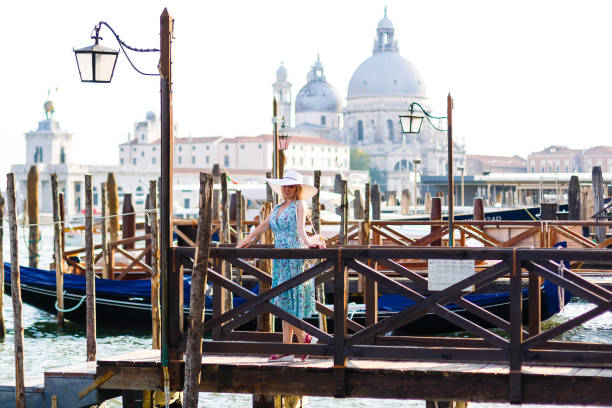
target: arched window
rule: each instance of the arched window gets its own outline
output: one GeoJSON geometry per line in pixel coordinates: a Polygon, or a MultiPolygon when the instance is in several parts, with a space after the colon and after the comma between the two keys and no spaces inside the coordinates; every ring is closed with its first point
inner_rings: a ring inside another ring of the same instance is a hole
{"type": "Polygon", "coordinates": [[[63,164],[66,162],[65,148],[62,146],[60,149],[60,163],[63,164]]]}
{"type": "Polygon", "coordinates": [[[394,125],[393,120],[389,119],[387,120],[387,124],[389,135],[389,140],[392,141],[394,140],[394,125]]]}
{"type": "Polygon", "coordinates": [[[364,134],[363,121],[361,120],[360,119],[357,123],[357,141],[363,141],[364,139],[364,134]]]}
{"type": "Polygon", "coordinates": [[[227,167],[225,168],[230,167],[230,157],[227,155],[225,155],[224,158],[224,166],[227,167]]]}
{"type": "Polygon", "coordinates": [[[402,160],[397,162],[394,167],[394,171],[405,171],[412,168],[412,164],[405,159],[402,160]]]}

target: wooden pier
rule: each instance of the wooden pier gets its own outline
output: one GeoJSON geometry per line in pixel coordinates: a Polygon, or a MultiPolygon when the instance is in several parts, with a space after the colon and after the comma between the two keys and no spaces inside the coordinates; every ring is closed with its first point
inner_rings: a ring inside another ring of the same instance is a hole
{"type": "MultiPolygon", "coordinates": [[[[162,329],[162,350],[142,350],[81,365],[49,371],[39,381],[26,379],[23,394],[30,407],[74,407],[94,405],[114,396],[123,395],[126,408],[151,406],[150,391],[183,391],[196,372],[200,377],[195,383],[198,391],[254,394],[253,408],[275,407],[275,396],[298,395],[411,399],[434,401],[469,401],[581,405],[612,405],[612,344],[558,340],[562,335],[593,318],[612,310],[612,292],[603,280],[591,281],[580,273],[597,274],[597,269],[585,270],[585,266],[610,264],[610,238],[594,242],[579,233],[584,226],[610,226],[610,221],[456,221],[453,226],[457,247],[449,247],[449,227],[445,221],[357,221],[342,220],[339,234],[327,238],[328,249],[276,249],[267,244],[237,250],[231,242],[248,226],[241,219],[230,225],[225,205],[222,220],[200,230],[221,231],[223,244],[210,245],[210,236],[196,239],[178,226],[198,226],[188,219],[171,225],[187,247],[171,247],[165,279],[166,295],[162,329]],[[202,353],[193,364],[183,312],[183,274],[197,274],[212,286],[212,315],[198,330],[208,335],[202,343],[202,353]],[[545,279],[593,304],[593,309],[543,332],[541,286],[545,279]],[[298,319],[269,302],[274,296],[310,280],[328,291],[317,297],[318,323],[298,319]],[[473,274],[441,290],[429,290],[428,265],[435,260],[473,260],[473,274]],[[431,315],[469,333],[469,338],[419,336],[402,329],[431,315]],[[307,259],[309,267],[302,274],[272,289],[269,259],[307,259]],[[508,313],[499,315],[470,301],[465,295],[472,292],[499,291],[500,284],[509,294],[508,313]],[[286,321],[320,340],[317,344],[285,344],[267,316],[286,321]],[[391,315],[379,316],[378,295],[392,293],[408,298],[414,303],[391,315]],[[268,362],[269,354],[312,355],[305,362],[268,362]],[[363,299],[363,312],[358,319],[349,312],[348,299],[357,295],[363,299]],[[401,232],[401,226],[422,225],[430,230],[417,238],[401,232]],[[550,249],[560,239],[566,240],[568,249],[550,249]],[[240,296],[245,302],[234,305],[231,298],[240,296]],[[253,283],[264,289],[253,291],[253,283]],[[188,375],[187,362],[192,361],[188,375]]],[[[108,266],[99,272],[121,280],[133,271],[148,277],[153,270],[144,259],[153,246],[148,235],[115,240],[96,248],[89,242],[89,271],[93,271],[93,261],[107,259],[108,266]],[[122,272],[112,260],[119,254],[129,260],[122,272]],[[121,248],[124,244],[141,242],[144,246],[129,251],[121,248]]],[[[0,385],[0,408],[14,405],[15,386],[0,385]]],[[[75,253],[63,253],[66,262],[75,253]]],[[[80,271],[80,264],[67,262],[80,271]]]]}

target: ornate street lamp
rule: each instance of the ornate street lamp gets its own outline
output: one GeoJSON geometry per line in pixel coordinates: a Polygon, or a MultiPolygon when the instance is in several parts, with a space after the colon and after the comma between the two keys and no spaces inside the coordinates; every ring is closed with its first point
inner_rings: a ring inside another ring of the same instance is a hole
{"type": "Polygon", "coordinates": [[[100,23],[94,28],[95,34],[94,38],[95,42],[93,45],[75,50],[74,51],[80,76],[82,82],[107,83],[111,82],[115,66],[119,51],[99,45],[100,38],[99,33],[102,23],[100,23]]]}
{"type": "Polygon", "coordinates": [[[454,246],[454,233],[453,229],[454,217],[454,192],[453,169],[453,154],[452,131],[452,115],[453,101],[450,92],[447,97],[447,117],[437,117],[430,114],[417,102],[410,103],[410,115],[400,115],[400,122],[403,133],[419,133],[423,120],[423,116],[414,114],[414,105],[420,109],[431,126],[438,131],[446,131],[448,134],[448,164],[447,168],[448,176],[448,212],[449,234],[449,246],[454,246]],[[447,119],[447,129],[440,129],[433,124],[432,119],[447,119]]]}
{"type": "Polygon", "coordinates": [[[164,380],[164,388],[168,389],[170,380],[169,361],[179,359],[180,323],[182,319],[182,299],[170,295],[169,287],[173,288],[173,293],[178,293],[176,290],[182,282],[178,273],[169,273],[172,266],[172,185],[173,118],[172,101],[172,72],[171,49],[173,34],[173,19],[165,8],[160,17],[160,49],[142,49],[132,47],[123,42],[109,24],[103,21],[99,22],[94,28],[95,33],[93,46],[74,50],[81,79],[84,82],[107,83],[111,81],[118,52],[99,45],[99,32],[102,26],[107,27],[113,34],[131,66],[139,73],[143,75],[160,77],[161,109],[161,162],[160,213],[159,229],[160,233],[161,317],[161,358],[164,380]],[[160,52],[160,58],[158,68],[159,73],[146,73],[139,70],[132,62],[125,48],[137,52],[160,52]]]}
{"type": "MultiPolygon", "coordinates": [[[[409,134],[419,133],[424,118],[423,116],[414,114],[414,105],[416,104],[420,107],[417,103],[413,102],[410,106],[410,115],[399,115],[400,123],[403,133],[411,133],[409,134]]],[[[422,112],[426,111],[421,107],[422,112]]]]}
{"type": "Polygon", "coordinates": [[[281,125],[279,131],[279,136],[278,134],[279,141],[278,146],[279,150],[287,150],[289,145],[289,140],[290,136],[288,134],[288,129],[287,129],[284,116],[281,119],[281,125]]]}

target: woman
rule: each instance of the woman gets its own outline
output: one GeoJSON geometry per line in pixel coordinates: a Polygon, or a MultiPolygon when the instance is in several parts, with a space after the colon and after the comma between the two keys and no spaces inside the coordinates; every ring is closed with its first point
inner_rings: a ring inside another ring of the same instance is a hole
{"type": "MultiPolygon", "coordinates": [[[[275,207],[267,218],[245,238],[237,244],[237,248],[247,247],[258,239],[260,235],[270,228],[275,236],[275,248],[323,248],[324,244],[320,242],[311,242],[305,232],[305,224],[306,214],[302,200],[308,200],[318,192],[314,186],[304,183],[301,174],[293,170],[287,170],[282,179],[270,179],[266,180],[272,189],[283,198],[283,202],[275,207]]],[[[315,313],[314,284],[312,279],[279,295],[271,300],[273,304],[301,319],[315,313]]],[[[272,286],[274,287],[302,273],[304,269],[304,259],[299,259],[273,259],[272,286]]],[[[283,343],[291,343],[294,332],[300,343],[315,343],[316,339],[283,320],[283,343]]],[[[293,361],[294,355],[275,355],[270,356],[270,361],[293,361]]],[[[303,361],[307,356],[302,356],[303,361]]]]}

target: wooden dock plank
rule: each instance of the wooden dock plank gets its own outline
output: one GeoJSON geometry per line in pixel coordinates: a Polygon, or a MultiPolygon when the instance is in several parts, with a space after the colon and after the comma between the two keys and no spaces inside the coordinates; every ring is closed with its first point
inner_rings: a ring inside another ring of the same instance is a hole
{"type": "Polygon", "coordinates": [[[66,367],[60,367],[48,370],[44,374],[45,377],[51,377],[74,378],[95,378],[96,372],[96,361],[90,361],[92,362],[83,363],[70,366],[66,367]]]}
{"type": "MultiPolygon", "coordinates": [[[[346,371],[346,397],[404,398],[434,400],[464,400],[486,402],[508,402],[508,365],[479,363],[391,361],[359,359],[349,359],[346,371]]],[[[333,360],[329,358],[310,358],[303,362],[268,362],[267,356],[257,355],[203,355],[202,360],[202,380],[199,391],[211,392],[270,394],[293,394],[317,396],[334,396],[333,360]]],[[[524,365],[523,370],[523,403],[610,405],[612,401],[612,369],[524,365]]],[[[99,388],[103,389],[126,390],[156,389],[163,386],[159,351],[143,350],[98,362],[97,375],[113,370],[114,376],[99,388]]],[[[57,370],[58,374],[72,372],[71,370],[57,370]]]]}

